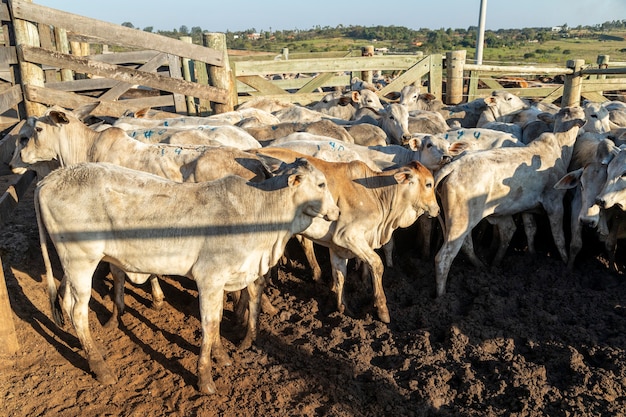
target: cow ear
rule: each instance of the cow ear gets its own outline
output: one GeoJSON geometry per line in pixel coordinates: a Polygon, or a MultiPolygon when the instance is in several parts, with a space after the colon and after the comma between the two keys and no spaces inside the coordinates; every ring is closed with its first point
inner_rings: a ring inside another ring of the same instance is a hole
{"type": "Polygon", "coordinates": [[[469,145],[467,142],[463,141],[455,141],[450,147],[448,151],[451,155],[457,156],[461,153],[468,149],[469,145]]]}
{"type": "Polygon", "coordinates": [[[395,178],[398,184],[407,184],[411,183],[414,177],[414,176],[413,172],[409,169],[402,169],[394,174],[394,178],[395,178]]]}
{"type": "Polygon", "coordinates": [[[135,118],[148,118],[150,107],[148,107],[146,108],[140,109],[135,112],[134,115],[135,118]]]}
{"type": "Polygon", "coordinates": [[[338,102],[339,105],[344,106],[351,104],[354,99],[354,95],[353,93],[352,97],[348,97],[344,96],[339,97],[338,102]]]}
{"type": "Polygon", "coordinates": [[[384,95],[384,98],[389,99],[387,100],[395,101],[399,100],[400,96],[400,93],[396,91],[392,91],[384,95]]]}
{"type": "Polygon", "coordinates": [[[561,178],[554,186],[555,189],[570,189],[574,188],[579,184],[580,180],[583,171],[583,167],[576,170],[571,172],[570,172],[561,178]]]}
{"type": "Polygon", "coordinates": [[[436,99],[436,95],[435,97],[432,93],[423,93],[419,95],[419,98],[422,98],[426,100],[431,101],[436,99]]]}
{"type": "Polygon", "coordinates": [[[69,120],[66,113],[62,111],[55,110],[51,110],[48,115],[52,121],[56,124],[69,124],[69,120]]]}
{"type": "Polygon", "coordinates": [[[265,155],[261,153],[257,153],[259,160],[267,172],[273,176],[275,172],[279,170],[284,163],[282,160],[273,157],[268,155],[265,155]]]}
{"type": "Polygon", "coordinates": [[[360,92],[356,90],[352,91],[351,92],[351,98],[353,102],[358,102],[360,98],[360,92]]]}
{"type": "Polygon", "coordinates": [[[596,160],[603,162],[600,163],[606,164],[621,150],[609,139],[602,139],[598,144],[596,151],[596,160]],[[609,161],[606,163],[604,161],[609,161]]]}
{"type": "Polygon", "coordinates": [[[288,183],[289,187],[295,187],[299,185],[302,181],[303,174],[293,174],[288,177],[288,183]]]}
{"type": "Polygon", "coordinates": [[[416,151],[420,150],[422,141],[421,138],[417,137],[412,137],[407,141],[405,142],[405,146],[406,144],[412,151],[416,151]]]}
{"type": "Polygon", "coordinates": [[[78,107],[73,110],[73,113],[79,120],[84,121],[88,118],[91,114],[100,104],[100,102],[92,102],[94,103],[89,103],[85,105],[78,107]]]}

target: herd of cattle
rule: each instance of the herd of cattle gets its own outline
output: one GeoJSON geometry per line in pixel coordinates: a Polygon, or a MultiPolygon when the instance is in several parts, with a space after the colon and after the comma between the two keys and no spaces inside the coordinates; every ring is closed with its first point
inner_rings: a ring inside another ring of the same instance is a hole
{"type": "Polygon", "coordinates": [[[591,227],[605,243],[613,269],[616,244],[626,230],[619,214],[626,209],[626,151],[619,146],[626,141],[626,103],[611,101],[564,108],[527,101],[505,91],[457,106],[449,106],[410,85],[383,103],[376,93],[365,88],[329,94],[315,105],[306,106],[265,99],[252,99],[232,112],[203,117],[171,117],[149,110],[130,116],[88,124],[90,106],[72,111],[52,106],[42,117],[29,118],[17,135],[11,166],[15,174],[34,169],[39,177],[34,200],[53,316],[58,325],[64,322],[62,310],[69,316],[95,376],[104,385],[117,381],[91,338],[87,317],[93,275],[100,261],[109,262],[114,280],[114,311],[108,326],[115,326],[124,309],[124,281],[151,282],[155,306],[164,302],[158,275],[188,276],[197,283],[203,337],[198,362],[198,387],[202,393],[213,393],[212,357],[221,365],[230,362],[219,333],[225,292],[241,293],[239,309],[247,308],[247,332],[241,347],[249,347],[256,337],[259,308],[273,308],[263,296],[266,275],[282,258],[288,241],[295,237],[301,244],[317,281],[323,273],[315,257],[314,243],[328,248],[337,310],[346,311],[343,289],[349,259],[357,259],[371,274],[374,304],[380,321],[391,321],[382,282],[384,265],[392,266],[393,231],[418,223],[426,255],[435,244],[435,277],[438,297],[444,294],[451,265],[460,250],[478,267],[484,262],[476,255],[471,231],[480,223],[493,225],[499,244],[492,263],[501,262],[521,217],[531,254],[537,229],[536,216],[547,216],[556,248],[569,269],[582,247],[583,227],[591,227]],[[47,245],[49,236],[65,272],[57,292],[47,245]],[[571,229],[570,243],[565,240],[564,225],[571,229]],[[385,262],[376,252],[382,248],[385,262]]]}

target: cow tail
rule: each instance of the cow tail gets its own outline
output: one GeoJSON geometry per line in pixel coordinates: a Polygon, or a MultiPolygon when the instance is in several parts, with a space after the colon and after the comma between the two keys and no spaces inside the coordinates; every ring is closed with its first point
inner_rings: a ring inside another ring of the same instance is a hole
{"type": "Polygon", "coordinates": [[[58,296],[57,289],[52,270],[47,244],[47,237],[46,230],[41,217],[39,202],[39,188],[37,188],[34,194],[34,204],[39,235],[40,245],[46,272],[46,281],[52,316],[55,322],[59,326],[64,326],[64,320],[58,296]]]}

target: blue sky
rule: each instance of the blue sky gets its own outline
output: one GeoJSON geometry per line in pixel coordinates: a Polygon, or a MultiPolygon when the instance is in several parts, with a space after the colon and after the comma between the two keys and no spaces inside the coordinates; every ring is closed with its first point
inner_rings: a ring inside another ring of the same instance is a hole
{"type": "MultiPolygon", "coordinates": [[[[478,26],[480,0],[361,0],[357,1],[319,0],[309,2],[248,0],[203,1],[193,0],[158,1],[152,0],[107,0],[103,1],[85,0],[32,0],[37,4],[117,24],[128,22],[141,29],[151,26],[156,30],[166,30],[179,29],[183,24],[189,29],[195,26],[211,32],[240,31],[254,28],[258,31],[309,29],[319,26],[329,27],[357,25],[364,26],[403,26],[413,29],[467,28],[471,26],[478,26]]],[[[492,30],[513,28],[538,27],[592,25],[614,20],[626,20],[626,0],[487,0],[486,28],[492,30]]]]}

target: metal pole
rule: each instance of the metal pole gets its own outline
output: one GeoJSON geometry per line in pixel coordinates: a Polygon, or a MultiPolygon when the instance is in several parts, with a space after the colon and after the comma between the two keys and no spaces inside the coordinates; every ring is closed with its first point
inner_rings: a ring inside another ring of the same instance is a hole
{"type": "Polygon", "coordinates": [[[477,39],[476,48],[476,65],[482,65],[483,53],[484,38],[485,24],[487,4],[487,0],[481,0],[481,5],[479,19],[479,23],[477,39]]]}

